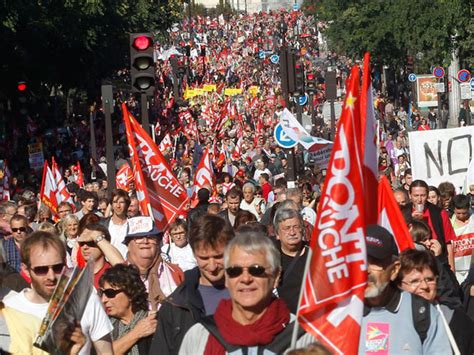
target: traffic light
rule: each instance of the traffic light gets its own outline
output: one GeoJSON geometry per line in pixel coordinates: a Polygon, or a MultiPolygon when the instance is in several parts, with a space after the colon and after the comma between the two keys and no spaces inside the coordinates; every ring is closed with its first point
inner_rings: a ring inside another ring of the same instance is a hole
{"type": "Polygon", "coordinates": [[[177,67],[178,76],[181,78],[185,76],[186,72],[186,66],[184,62],[182,60],[178,62],[178,69],[177,67]]]}
{"type": "Polygon", "coordinates": [[[295,90],[294,94],[296,95],[303,96],[305,93],[305,79],[304,66],[302,63],[298,62],[295,65],[295,90]]]}
{"type": "Polygon", "coordinates": [[[137,33],[130,35],[130,49],[131,73],[132,91],[135,92],[145,93],[149,95],[153,94],[155,82],[155,66],[153,54],[153,37],[151,33],[137,33]]]}
{"type": "Polygon", "coordinates": [[[18,95],[18,110],[21,115],[27,115],[28,113],[28,94],[27,85],[25,81],[19,81],[17,85],[18,95]]]}
{"type": "Polygon", "coordinates": [[[317,92],[317,87],[316,78],[314,74],[312,73],[308,73],[306,76],[306,86],[308,93],[313,94],[317,92]]]}

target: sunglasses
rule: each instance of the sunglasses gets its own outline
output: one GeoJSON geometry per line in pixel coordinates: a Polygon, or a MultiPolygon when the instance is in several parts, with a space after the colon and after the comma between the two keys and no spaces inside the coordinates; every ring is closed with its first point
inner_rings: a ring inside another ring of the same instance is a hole
{"type": "Polygon", "coordinates": [[[11,228],[12,232],[26,232],[27,230],[27,228],[25,227],[20,227],[18,228],[11,228]]]}
{"type": "Polygon", "coordinates": [[[256,277],[264,277],[266,274],[266,268],[262,266],[258,265],[251,265],[253,266],[246,267],[236,266],[232,266],[225,269],[225,270],[227,274],[230,278],[235,278],[241,275],[246,268],[248,272],[251,276],[256,277]]]}
{"type": "Polygon", "coordinates": [[[124,292],[123,290],[119,289],[114,289],[108,288],[110,289],[99,289],[98,292],[99,297],[103,297],[101,296],[104,295],[108,298],[111,299],[116,297],[119,293],[124,292]]]}
{"type": "Polygon", "coordinates": [[[59,263],[59,264],[43,266],[39,266],[30,268],[35,274],[39,276],[43,276],[47,274],[51,268],[53,270],[54,274],[61,274],[64,268],[65,264],[63,263],[59,263]]]}
{"type": "Polygon", "coordinates": [[[83,246],[87,245],[90,248],[97,248],[97,246],[95,242],[96,241],[78,241],[78,245],[82,247],[83,246]]]}

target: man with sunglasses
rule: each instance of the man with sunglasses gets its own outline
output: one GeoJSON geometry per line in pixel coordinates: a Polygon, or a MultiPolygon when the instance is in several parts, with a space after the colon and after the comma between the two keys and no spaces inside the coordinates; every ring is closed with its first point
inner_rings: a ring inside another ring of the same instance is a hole
{"type": "Polygon", "coordinates": [[[21,265],[20,248],[27,235],[31,231],[28,225],[28,221],[26,217],[18,214],[15,214],[10,221],[10,228],[12,232],[10,237],[5,238],[3,241],[3,246],[5,253],[6,264],[10,266],[18,272],[22,271],[21,270],[21,265]]]}
{"type": "MultiPolygon", "coordinates": [[[[203,318],[187,331],[178,354],[222,354],[226,353],[263,354],[283,354],[290,346],[294,322],[290,322],[290,312],[285,302],[281,299],[274,296],[273,290],[277,287],[281,273],[281,262],[279,252],[272,241],[265,234],[257,232],[238,233],[236,237],[230,241],[224,252],[225,278],[225,283],[229,291],[230,299],[224,299],[220,301],[213,316],[203,318]]],[[[297,347],[302,347],[314,341],[313,337],[301,330],[298,335],[297,347]]]]}
{"type": "MultiPolygon", "coordinates": [[[[66,265],[66,250],[60,239],[47,232],[39,231],[31,234],[21,245],[22,270],[31,280],[31,289],[27,288],[18,293],[12,292],[4,298],[4,305],[35,316],[42,320],[47,312],[50,299],[56,287],[60,277],[66,265]]],[[[113,354],[110,335],[113,328],[106,314],[94,289],[93,289],[86,306],[83,317],[79,320],[82,331],[86,337],[86,342],[79,354],[89,354],[93,345],[97,354],[113,354]]]]}
{"type": "Polygon", "coordinates": [[[196,221],[191,227],[189,235],[189,241],[198,265],[196,268],[186,271],[184,281],[163,303],[158,315],[158,325],[149,354],[177,354],[184,336],[189,328],[195,324],[200,318],[214,313],[217,305],[221,299],[229,298],[229,294],[225,286],[224,253],[225,246],[234,236],[234,231],[230,224],[220,217],[215,215],[205,215],[196,221]]]}

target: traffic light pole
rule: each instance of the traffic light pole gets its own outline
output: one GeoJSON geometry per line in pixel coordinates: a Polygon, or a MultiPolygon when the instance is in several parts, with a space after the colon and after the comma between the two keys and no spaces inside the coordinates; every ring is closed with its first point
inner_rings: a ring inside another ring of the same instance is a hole
{"type": "Polygon", "coordinates": [[[142,126],[149,136],[151,136],[150,131],[149,117],[148,106],[148,98],[146,93],[141,93],[141,104],[142,122],[142,126]]]}
{"type": "Polygon", "coordinates": [[[116,180],[115,161],[113,147],[113,142],[112,121],[111,116],[113,101],[113,92],[112,85],[107,84],[102,86],[102,103],[105,116],[106,140],[106,148],[107,170],[107,177],[108,187],[109,191],[115,189],[116,184],[116,180]]]}

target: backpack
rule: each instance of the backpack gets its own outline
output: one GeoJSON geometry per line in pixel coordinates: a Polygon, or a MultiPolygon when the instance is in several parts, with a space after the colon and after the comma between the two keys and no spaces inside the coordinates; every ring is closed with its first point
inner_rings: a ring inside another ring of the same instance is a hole
{"type": "MultiPolygon", "coordinates": [[[[294,321],[287,325],[287,327],[275,337],[271,343],[266,345],[258,346],[258,354],[281,354],[290,347],[292,335],[295,323],[294,321]]],[[[200,319],[199,323],[203,325],[219,342],[225,349],[227,353],[231,354],[232,353],[240,350],[242,354],[247,355],[248,353],[248,347],[244,346],[232,345],[226,342],[220,333],[214,320],[213,316],[207,316],[200,319]]],[[[301,337],[306,332],[300,326],[298,329],[298,334],[297,338],[301,337]]]]}
{"type": "Polygon", "coordinates": [[[412,315],[414,327],[418,334],[420,338],[422,344],[423,344],[427,336],[431,321],[430,310],[431,303],[427,300],[423,298],[413,294],[411,294],[412,302],[412,315]]]}

